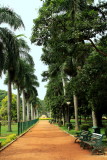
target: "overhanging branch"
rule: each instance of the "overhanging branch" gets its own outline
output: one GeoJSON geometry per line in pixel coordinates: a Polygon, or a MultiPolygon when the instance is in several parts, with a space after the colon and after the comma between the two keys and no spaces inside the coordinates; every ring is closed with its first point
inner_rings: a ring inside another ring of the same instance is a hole
{"type": "Polygon", "coordinates": [[[94,43],[91,39],[88,39],[91,43],[94,48],[95,48],[97,52],[104,55],[105,56],[107,56],[107,54],[98,49],[94,43]]]}

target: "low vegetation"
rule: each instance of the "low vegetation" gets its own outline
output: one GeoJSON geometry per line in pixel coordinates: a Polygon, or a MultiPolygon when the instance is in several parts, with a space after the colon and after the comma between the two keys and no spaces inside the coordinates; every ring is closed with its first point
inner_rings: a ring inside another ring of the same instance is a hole
{"type": "Polygon", "coordinates": [[[39,118],[39,120],[51,120],[53,118],[39,118]]]}
{"type": "Polygon", "coordinates": [[[6,145],[17,138],[17,135],[16,134],[12,134],[8,136],[7,135],[6,139],[0,139],[1,143],[1,145],[2,147],[6,145]]]}

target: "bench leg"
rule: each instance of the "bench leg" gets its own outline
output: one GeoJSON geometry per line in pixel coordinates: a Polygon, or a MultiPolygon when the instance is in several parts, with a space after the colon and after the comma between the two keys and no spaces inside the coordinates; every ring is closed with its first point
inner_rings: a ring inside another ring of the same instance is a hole
{"type": "Polygon", "coordinates": [[[74,142],[75,143],[77,143],[78,138],[76,138],[74,142]]]}
{"type": "Polygon", "coordinates": [[[92,154],[97,153],[98,154],[102,154],[100,155],[105,154],[104,149],[104,147],[100,146],[96,147],[98,146],[94,147],[93,146],[92,153],[92,154]]]}

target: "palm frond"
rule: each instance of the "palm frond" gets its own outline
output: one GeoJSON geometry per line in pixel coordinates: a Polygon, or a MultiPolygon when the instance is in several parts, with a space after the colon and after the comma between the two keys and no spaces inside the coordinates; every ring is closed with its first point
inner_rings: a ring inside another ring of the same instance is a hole
{"type": "Polygon", "coordinates": [[[24,27],[23,21],[22,21],[20,16],[17,14],[11,9],[7,7],[0,7],[0,24],[3,23],[7,23],[8,24],[16,30],[17,29],[21,27],[24,27]]]}
{"type": "Polygon", "coordinates": [[[33,59],[31,55],[24,51],[21,51],[20,54],[20,58],[26,61],[26,63],[30,64],[33,68],[34,67],[34,63],[33,59]]]}

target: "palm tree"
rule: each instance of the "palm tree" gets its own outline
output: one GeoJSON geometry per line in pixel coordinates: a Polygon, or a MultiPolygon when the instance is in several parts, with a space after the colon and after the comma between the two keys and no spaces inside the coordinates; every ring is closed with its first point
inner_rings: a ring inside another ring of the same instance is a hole
{"type": "MultiPolygon", "coordinates": [[[[25,110],[25,103],[26,99],[29,100],[31,91],[33,91],[34,88],[33,87],[38,85],[37,78],[34,74],[34,63],[32,58],[29,54],[25,54],[22,58],[22,55],[20,58],[19,65],[19,69],[14,80],[14,81],[17,86],[18,90],[20,89],[22,92],[22,100],[23,116],[23,121],[26,121],[25,110]]],[[[19,90],[18,93],[19,95],[19,90]]],[[[19,109],[18,110],[19,112],[19,109]]]]}
{"type": "Polygon", "coordinates": [[[19,123],[20,119],[20,96],[19,89],[20,91],[21,80],[23,76],[24,72],[23,74],[23,66],[25,62],[25,61],[30,64],[34,65],[33,59],[32,58],[28,53],[30,50],[29,46],[27,45],[26,41],[20,38],[19,40],[18,38],[19,48],[19,52],[18,67],[14,77],[14,80],[13,80],[17,87],[17,120],[19,123]]]}
{"type": "MultiPolygon", "coordinates": [[[[13,78],[14,72],[14,68],[16,65],[17,60],[18,58],[19,50],[16,38],[12,32],[8,29],[6,28],[0,27],[0,59],[1,59],[2,56],[2,64],[0,60],[0,63],[0,76],[3,70],[8,72],[8,131],[11,131],[11,79],[13,78]]],[[[0,24],[5,23],[9,24],[11,28],[12,27],[15,30],[21,27],[24,27],[24,25],[20,17],[12,10],[7,7],[1,7],[0,10],[0,24]]]]}
{"type": "MultiPolygon", "coordinates": [[[[13,81],[13,85],[14,83],[17,89],[17,120],[19,123],[20,119],[20,94],[23,89],[23,100],[22,102],[23,106],[25,105],[24,98],[25,100],[24,96],[25,97],[23,88],[25,87],[24,83],[25,75],[28,69],[28,63],[31,64],[33,64],[33,60],[31,56],[26,52],[26,56],[23,55],[23,58],[21,53],[21,57],[19,58],[18,65],[18,69],[16,73],[15,74],[14,80],[13,81]]],[[[25,112],[24,110],[23,113],[25,112]]],[[[26,107],[22,107],[24,108],[26,107]]]]}
{"type": "MultiPolygon", "coordinates": [[[[26,95],[27,109],[27,120],[29,120],[30,118],[30,114],[29,116],[30,111],[29,113],[30,107],[31,106],[31,120],[35,119],[34,118],[35,107],[34,109],[35,106],[33,106],[34,98],[35,100],[38,94],[37,93],[37,89],[35,88],[39,85],[34,86],[33,84],[31,84],[30,89],[29,87],[27,88],[26,89],[26,93],[27,97],[26,95]]],[[[34,81],[30,82],[32,83],[34,81]]],[[[35,103],[34,105],[36,105],[35,103]]]]}
{"type": "Polygon", "coordinates": [[[26,78],[27,78],[26,81],[27,79],[26,83],[25,94],[27,96],[25,96],[27,104],[27,106],[28,110],[27,115],[29,121],[29,107],[31,103],[31,118],[33,121],[34,117],[34,110],[32,102],[34,98],[36,98],[38,94],[37,95],[37,91],[36,87],[40,86],[39,85],[37,81],[37,77],[33,74],[32,73],[28,73],[28,74],[26,78]]]}
{"type": "MultiPolygon", "coordinates": [[[[7,7],[0,7],[0,25],[3,23],[5,23],[9,25],[9,26],[15,30],[21,27],[24,27],[24,25],[19,15],[18,15],[12,10],[7,7]]],[[[3,69],[3,65],[5,60],[5,50],[7,46],[6,47],[5,41],[8,37],[9,40],[11,38],[12,40],[13,33],[12,36],[10,30],[7,29],[7,28],[0,27],[0,60],[1,58],[0,63],[0,77],[3,69]]]]}
{"type": "Polygon", "coordinates": [[[23,21],[22,21],[20,16],[17,14],[11,9],[7,7],[0,7],[0,24],[5,23],[9,24],[12,28],[13,26],[14,31],[15,30],[21,27],[24,27],[23,21]]]}

